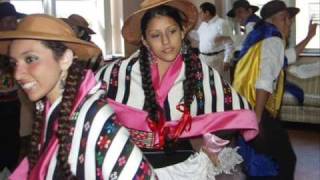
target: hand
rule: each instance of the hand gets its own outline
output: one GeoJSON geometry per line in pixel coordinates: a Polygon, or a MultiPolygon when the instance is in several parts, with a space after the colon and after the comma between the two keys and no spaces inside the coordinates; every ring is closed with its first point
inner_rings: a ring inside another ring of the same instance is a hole
{"type": "Polygon", "coordinates": [[[225,61],[223,65],[224,71],[228,71],[230,68],[230,63],[226,62],[225,61]]]}
{"type": "Polygon", "coordinates": [[[310,20],[309,25],[307,37],[308,38],[312,39],[316,34],[317,26],[319,24],[312,23],[312,20],[310,20]]]}

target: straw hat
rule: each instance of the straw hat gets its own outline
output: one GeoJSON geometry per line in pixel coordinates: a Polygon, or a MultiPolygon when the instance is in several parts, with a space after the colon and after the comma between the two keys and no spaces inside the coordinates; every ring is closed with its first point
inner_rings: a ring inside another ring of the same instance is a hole
{"type": "Polygon", "coordinates": [[[95,32],[91,29],[89,27],[89,23],[81,16],[77,14],[71,14],[68,18],[64,18],[61,20],[63,20],[68,23],[68,24],[72,26],[72,25],[80,27],[84,29],[90,34],[95,34],[95,32]]]}
{"type": "Polygon", "coordinates": [[[6,54],[8,51],[8,47],[11,40],[16,39],[23,39],[46,40],[61,41],[69,48],[82,60],[87,60],[92,57],[100,53],[100,49],[95,45],[93,43],[87,42],[77,38],[70,26],[61,20],[57,18],[48,15],[40,14],[35,14],[27,16],[20,21],[17,26],[17,29],[13,31],[6,31],[0,32],[0,54],[6,54]]]}
{"type": "Polygon", "coordinates": [[[301,10],[299,8],[291,7],[287,7],[286,5],[283,1],[277,0],[273,0],[265,4],[262,8],[260,12],[260,17],[261,15],[262,19],[266,19],[281,11],[287,11],[291,19],[292,18],[301,10]]]}
{"type": "Polygon", "coordinates": [[[187,0],[144,0],[140,5],[140,9],[135,12],[130,16],[127,18],[122,29],[122,34],[124,38],[127,42],[135,45],[139,44],[139,43],[141,39],[141,33],[140,26],[141,20],[146,11],[152,8],[162,5],[166,5],[174,7],[183,12],[186,16],[187,17],[186,22],[184,25],[186,32],[190,31],[194,26],[196,23],[198,19],[198,13],[197,9],[194,5],[194,4],[187,0]]]}

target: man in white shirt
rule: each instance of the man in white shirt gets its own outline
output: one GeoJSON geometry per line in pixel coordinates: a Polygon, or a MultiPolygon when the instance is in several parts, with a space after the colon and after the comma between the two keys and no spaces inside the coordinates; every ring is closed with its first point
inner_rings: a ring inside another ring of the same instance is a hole
{"type": "MultiPolygon", "coordinates": [[[[190,37],[199,42],[200,59],[204,60],[208,65],[214,68],[221,74],[222,74],[229,69],[229,65],[230,59],[232,55],[233,47],[232,42],[228,41],[216,41],[217,37],[224,36],[231,36],[232,32],[227,22],[216,14],[216,8],[212,3],[206,2],[200,5],[200,17],[202,21],[197,31],[190,31],[190,37]]],[[[228,78],[228,74],[225,73],[225,78],[228,78]]]]}
{"type": "Polygon", "coordinates": [[[252,5],[246,0],[238,0],[233,3],[233,7],[232,8],[227,14],[228,17],[233,18],[234,18],[237,23],[241,26],[242,35],[239,36],[235,39],[239,40],[235,42],[236,46],[234,47],[239,50],[241,49],[241,45],[246,37],[253,29],[256,23],[261,20],[255,13],[259,8],[259,7],[252,5]]]}
{"type": "MultiPolygon", "coordinates": [[[[265,176],[276,176],[269,179],[293,180],[296,158],[286,131],[281,125],[279,119],[277,118],[281,103],[284,89],[284,67],[289,63],[288,60],[295,60],[295,57],[285,58],[286,43],[290,33],[290,28],[292,20],[299,11],[299,8],[287,7],[283,1],[273,0],[264,5],[261,10],[261,17],[263,21],[258,22],[252,32],[248,35],[246,40],[240,53],[240,58],[236,67],[233,85],[236,90],[250,102],[256,113],[261,129],[261,135],[252,142],[253,146],[258,153],[262,153],[273,159],[278,164],[278,174],[266,174],[265,176]]],[[[314,25],[310,24],[309,31],[306,41],[310,40],[315,34],[314,25]]],[[[290,50],[299,52],[299,49],[295,49],[290,50]]],[[[254,177],[255,174],[248,174],[254,177]]]]}

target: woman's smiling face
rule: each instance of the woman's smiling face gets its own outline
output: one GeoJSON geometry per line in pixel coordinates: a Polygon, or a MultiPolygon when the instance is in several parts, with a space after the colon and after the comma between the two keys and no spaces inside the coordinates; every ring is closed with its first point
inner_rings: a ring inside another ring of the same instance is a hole
{"type": "Polygon", "coordinates": [[[61,92],[60,85],[61,74],[62,70],[59,63],[59,60],[54,57],[53,51],[44,45],[43,42],[36,40],[13,40],[10,47],[10,52],[11,62],[14,66],[14,76],[18,83],[26,93],[31,101],[37,101],[46,96],[50,101],[53,101],[60,96],[61,92]]]}

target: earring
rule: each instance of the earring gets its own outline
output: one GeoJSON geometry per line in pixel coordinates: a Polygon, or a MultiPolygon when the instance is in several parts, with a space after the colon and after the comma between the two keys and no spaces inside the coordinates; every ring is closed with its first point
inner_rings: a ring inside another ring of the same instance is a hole
{"type": "Polygon", "coordinates": [[[182,42],[181,48],[181,52],[180,50],[181,54],[187,54],[188,52],[188,46],[186,42],[185,41],[184,39],[182,42]]]}
{"type": "Polygon", "coordinates": [[[59,86],[61,90],[64,90],[66,82],[66,74],[63,70],[63,72],[61,72],[61,76],[59,86]]]}
{"type": "Polygon", "coordinates": [[[61,79],[60,82],[59,86],[60,84],[60,89],[64,90],[66,82],[66,80],[65,79],[61,79]]]}

